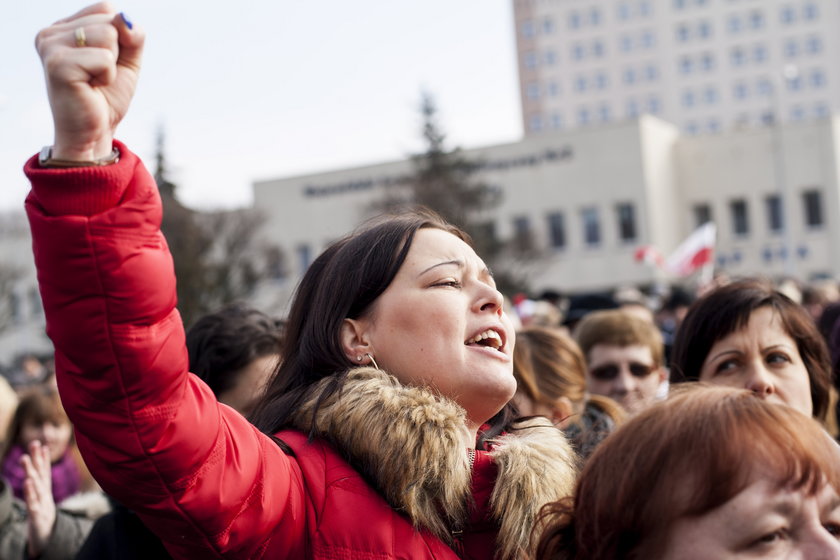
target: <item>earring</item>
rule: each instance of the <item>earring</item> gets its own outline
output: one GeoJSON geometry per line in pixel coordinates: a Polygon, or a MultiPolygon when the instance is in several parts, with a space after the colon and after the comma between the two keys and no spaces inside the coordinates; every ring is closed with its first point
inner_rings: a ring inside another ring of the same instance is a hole
{"type": "Polygon", "coordinates": [[[366,353],[366,355],[370,360],[375,368],[375,369],[379,370],[380,369],[374,358],[370,353],[366,353]]]}
{"type": "Polygon", "coordinates": [[[360,355],[358,356],[357,357],[357,361],[360,362],[361,362],[363,358],[364,357],[360,355]]]}

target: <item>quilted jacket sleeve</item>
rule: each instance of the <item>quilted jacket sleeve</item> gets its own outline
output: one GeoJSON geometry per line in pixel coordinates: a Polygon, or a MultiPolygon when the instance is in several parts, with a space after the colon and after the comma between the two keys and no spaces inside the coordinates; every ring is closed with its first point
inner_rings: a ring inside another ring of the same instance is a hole
{"type": "Polygon", "coordinates": [[[40,169],[34,157],[24,168],[33,186],[25,204],[32,231],[34,255],[49,335],[55,347],[57,377],[62,400],[75,427],[80,448],[92,473],[106,491],[137,512],[177,558],[260,558],[274,538],[290,544],[302,542],[304,533],[303,494],[299,468],[271,441],[231,409],[218,403],[210,389],[189,372],[183,327],[175,306],[175,280],[171,257],[159,228],[162,212],[156,184],[137,157],[116,142],[123,156],[118,164],[100,168],[40,169]]]}

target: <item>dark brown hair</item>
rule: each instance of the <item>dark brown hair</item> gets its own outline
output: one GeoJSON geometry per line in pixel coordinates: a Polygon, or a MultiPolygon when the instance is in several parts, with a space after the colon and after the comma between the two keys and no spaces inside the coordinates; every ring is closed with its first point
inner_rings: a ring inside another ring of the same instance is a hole
{"type": "MultiPolygon", "coordinates": [[[[318,403],[339,390],[349,370],[356,366],[344,353],[340,338],[341,326],[345,318],[355,319],[366,315],[375,301],[391,283],[405,260],[417,230],[432,228],[446,231],[470,244],[471,240],[467,234],[429,210],[420,209],[410,212],[379,217],[332,244],[312,263],[298,286],[287,321],[282,360],[250,420],[268,435],[289,427],[301,404],[307,400],[314,385],[328,376],[332,380],[319,397],[318,403]]],[[[484,438],[493,437],[507,427],[512,419],[511,407],[507,406],[490,421],[491,429],[484,433],[484,438]]],[[[314,414],[310,435],[314,434],[314,414]]]]}
{"type": "Polygon", "coordinates": [[[777,290],[766,280],[748,279],[733,282],[715,289],[698,300],[691,306],[676,335],[672,352],[671,376],[673,382],[698,381],[702,367],[713,345],[724,337],[745,327],[754,311],[768,306],[778,316],[785,331],[794,341],[808,373],[814,417],[821,418],[827,410],[831,380],[831,362],[826,344],[813,321],[805,309],[777,290]]]}
{"type": "Polygon", "coordinates": [[[597,448],[581,473],[575,497],[544,507],[542,517],[547,524],[538,546],[537,558],[557,560],[608,560],[658,557],[665,545],[673,523],[681,517],[702,515],[727,502],[752,482],[757,467],[767,468],[780,486],[790,486],[813,495],[826,483],[840,491],[840,450],[815,420],[787,406],[757,399],[745,390],[693,384],[677,389],[669,399],[649,407],[620,427],[597,448]]]}

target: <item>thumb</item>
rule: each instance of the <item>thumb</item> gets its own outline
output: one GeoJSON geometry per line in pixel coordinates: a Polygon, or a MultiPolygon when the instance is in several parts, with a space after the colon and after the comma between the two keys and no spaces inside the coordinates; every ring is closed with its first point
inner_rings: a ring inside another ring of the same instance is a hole
{"type": "Polygon", "coordinates": [[[145,33],[134,25],[124,12],[120,12],[113,18],[112,23],[118,32],[119,54],[117,65],[130,68],[135,70],[139,70],[142,57],[142,52],[145,39],[145,33]]]}

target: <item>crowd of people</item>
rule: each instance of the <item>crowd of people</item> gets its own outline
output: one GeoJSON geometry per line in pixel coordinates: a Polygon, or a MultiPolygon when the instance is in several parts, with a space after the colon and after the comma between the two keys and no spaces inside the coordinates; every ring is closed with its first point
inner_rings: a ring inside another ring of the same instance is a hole
{"type": "Polygon", "coordinates": [[[230,305],[185,328],[177,311],[173,263],[160,229],[161,206],[155,183],[137,156],[113,136],[135,93],[144,40],[142,30],[106,3],[97,3],[40,31],[37,39],[55,124],[54,145],[25,164],[32,188],[26,202],[47,328],[55,349],[55,375],[13,389],[0,460],[0,558],[404,558],[559,559],[840,558],[840,447],[836,442],[840,295],[755,279],[720,280],[697,296],[678,289],[656,305],[625,292],[574,306],[555,293],[542,298],[504,297],[465,232],[425,209],[376,218],[331,244],[309,267],[282,322],[241,304],[230,305]]]}

